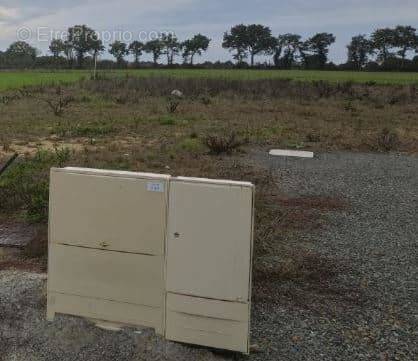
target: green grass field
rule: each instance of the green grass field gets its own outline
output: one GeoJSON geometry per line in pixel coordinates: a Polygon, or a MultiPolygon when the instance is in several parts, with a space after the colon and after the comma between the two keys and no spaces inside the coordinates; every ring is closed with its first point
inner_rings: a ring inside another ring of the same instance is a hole
{"type": "MultiPolygon", "coordinates": [[[[418,84],[418,73],[374,72],[326,71],[290,70],[214,70],[210,69],[206,70],[198,69],[145,69],[143,70],[134,70],[105,72],[118,76],[122,76],[126,74],[142,77],[162,76],[186,78],[200,77],[209,78],[240,79],[245,80],[268,79],[290,79],[298,81],[316,81],[321,80],[333,82],[340,82],[351,81],[362,83],[374,81],[379,84],[391,84],[395,85],[418,84]]],[[[23,86],[40,85],[47,85],[62,82],[71,82],[90,77],[90,71],[54,71],[4,71],[0,73],[0,90],[16,89],[23,86]]]]}

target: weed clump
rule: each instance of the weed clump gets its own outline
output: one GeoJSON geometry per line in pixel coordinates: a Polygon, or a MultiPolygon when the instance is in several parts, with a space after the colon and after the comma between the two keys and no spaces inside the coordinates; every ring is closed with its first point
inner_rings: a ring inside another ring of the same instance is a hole
{"type": "Polygon", "coordinates": [[[236,150],[246,143],[237,137],[236,133],[232,133],[227,136],[207,136],[204,140],[204,144],[209,148],[210,154],[218,155],[223,154],[232,154],[233,151],[236,150]]]}
{"type": "Polygon", "coordinates": [[[64,112],[68,107],[71,103],[75,101],[74,97],[70,95],[64,94],[63,90],[61,87],[57,87],[55,92],[55,96],[52,96],[48,98],[40,98],[40,100],[46,103],[50,108],[53,112],[55,116],[59,117],[63,115],[64,112]]]}
{"type": "Polygon", "coordinates": [[[399,137],[397,133],[398,132],[393,131],[388,128],[384,128],[378,135],[377,140],[378,147],[382,150],[388,152],[395,149],[398,146],[399,142],[399,137]]]}
{"type": "Polygon", "coordinates": [[[31,97],[37,100],[46,104],[52,111],[55,116],[60,117],[64,114],[65,110],[69,107],[71,103],[75,102],[76,99],[71,95],[66,93],[61,86],[55,88],[54,92],[46,92],[44,88],[27,90],[28,89],[22,89],[19,91],[21,97],[31,97]],[[36,93],[42,94],[37,96],[36,93]]]}
{"type": "Polygon", "coordinates": [[[0,144],[2,147],[4,152],[10,152],[11,150],[11,145],[10,140],[3,136],[1,137],[0,138],[0,144]]]}
{"type": "Polygon", "coordinates": [[[170,95],[167,99],[167,107],[166,105],[167,112],[171,114],[176,112],[181,102],[181,98],[177,96],[173,95],[170,95]]]}
{"type": "Polygon", "coordinates": [[[16,100],[19,100],[20,98],[19,94],[17,93],[13,93],[15,94],[8,94],[1,96],[0,97],[0,104],[7,105],[16,100]]]}

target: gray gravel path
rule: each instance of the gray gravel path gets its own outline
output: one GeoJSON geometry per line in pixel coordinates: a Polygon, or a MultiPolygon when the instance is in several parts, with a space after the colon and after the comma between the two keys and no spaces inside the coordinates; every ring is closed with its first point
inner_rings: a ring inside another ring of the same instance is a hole
{"type": "Polygon", "coordinates": [[[286,360],[416,360],[418,356],[418,294],[417,290],[418,250],[418,158],[409,156],[347,153],[319,154],[313,160],[272,158],[260,153],[255,155],[257,163],[261,162],[279,172],[280,189],[290,197],[315,196],[342,198],[348,202],[348,208],[343,211],[335,211],[326,213],[326,226],[313,234],[300,234],[295,238],[306,247],[335,262],[337,268],[342,267],[334,278],[328,281],[322,289],[288,283],[270,283],[270,291],[279,302],[271,304],[255,303],[254,312],[254,332],[260,340],[267,339],[267,348],[277,349],[277,353],[256,357],[256,359],[286,360]]]}
{"type": "MultiPolygon", "coordinates": [[[[250,360],[416,360],[418,355],[417,250],[418,226],[418,158],[410,156],[346,153],[321,154],[312,160],[284,159],[273,159],[260,152],[250,155],[253,161],[277,172],[281,191],[289,197],[325,197],[345,200],[347,205],[344,209],[319,211],[323,226],[311,232],[294,232],[288,240],[289,247],[304,248],[321,257],[313,266],[321,268],[323,272],[319,277],[301,281],[269,279],[255,283],[252,326],[253,342],[257,343],[259,351],[250,356],[250,360]]],[[[14,271],[0,271],[0,360],[34,360],[209,360],[242,359],[236,355],[162,341],[145,329],[140,335],[130,330],[114,333],[97,329],[84,320],[61,316],[53,323],[45,322],[45,276],[14,271]]],[[[281,262],[279,255],[266,257],[265,262],[281,262]]]]}

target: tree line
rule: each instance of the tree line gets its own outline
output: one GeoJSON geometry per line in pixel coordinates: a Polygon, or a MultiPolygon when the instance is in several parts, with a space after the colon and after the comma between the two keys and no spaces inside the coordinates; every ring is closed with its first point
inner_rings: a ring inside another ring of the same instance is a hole
{"type": "Polygon", "coordinates": [[[297,68],[314,69],[373,70],[407,70],[418,71],[418,56],[411,57],[412,54],[418,54],[418,35],[415,27],[398,25],[394,28],[383,28],[375,30],[370,36],[362,34],[353,37],[347,47],[347,62],[338,66],[329,62],[328,57],[330,47],[336,41],[336,37],[331,33],[318,33],[307,39],[303,40],[301,35],[289,33],[282,34],[277,37],[273,36],[270,28],[262,25],[247,25],[239,24],[224,34],[223,47],[230,50],[238,64],[243,63],[249,58],[250,66],[254,66],[256,55],[272,56],[275,68],[288,69],[297,68]]]}
{"type": "MultiPolygon", "coordinates": [[[[418,35],[415,27],[398,25],[394,28],[386,28],[378,29],[368,36],[363,34],[353,36],[347,47],[347,60],[345,64],[336,65],[329,61],[329,51],[336,38],[332,33],[318,33],[306,39],[297,34],[288,33],[275,36],[269,27],[259,24],[239,24],[224,33],[222,47],[230,51],[234,62],[203,63],[198,66],[217,67],[274,67],[280,69],[301,69],[382,70],[401,70],[418,71],[418,54],[418,39],[418,35]],[[260,56],[262,61],[257,63],[260,56]]],[[[183,66],[194,66],[196,57],[201,56],[208,50],[211,40],[206,36],[199,33],[191,38],[181,41],[173,34],[167,33],[147,42],[135,41],[128,43],[116,40],[106,48],[93,29],[85,25],[77,25],[69,28],[66,39],[53,39],[48,47],[52,56],[40,56],[39,51],[24,41],[13,42],[5,52],[0,52],[0,68],[41,67],[81,68],[92,66],[123,68],[129,66],[138,67],[146,65],[141,60],[144,53],[151,54],[152,66],[161,66],[160,60],[164,56],[167,66],[179,66],[175,59],[181,56],[183,66]],[[114,57],[115,61],[97,59],[106,51],[114,57]],[[129,55],[135,60],[131,63],[125,61],[129,55]]]]}
{"type": "MultiPolygon", "coordinates": [[[[172,65],[176,56],[181,55],[185,64],[193,65],[196,55],[200,55],[208,49],[211,40],[202,34],[197,34],[193,38],[180,42],[176,36],[168,33],[169,34],[163,34],[158,38],[145,43],[138,41],[134,41],[129,44],[118,40],[113,42],[109,46],[108,52],[115,58],[117,65],[122,66],[126,65],[125,57],[129,55],[133,55],[135,65],[139,65],[141,56],[144,52],[152,55],[153,62],[156,66],[161,56],[166,55],[168,65],[172,65]]],[[[84,25],[79,25],[68,29],[68,40],[55,39],[51,41],[49,49],[55,59],[59,58],[62,54],[66,57],[71,68],[76,60],[76,66],[81,68],[87,54],[90,54],[95,61],[98,55],[104,52],[105,48],[102,41],[97,37],[97,33],[92,29],[84,25]]]]}

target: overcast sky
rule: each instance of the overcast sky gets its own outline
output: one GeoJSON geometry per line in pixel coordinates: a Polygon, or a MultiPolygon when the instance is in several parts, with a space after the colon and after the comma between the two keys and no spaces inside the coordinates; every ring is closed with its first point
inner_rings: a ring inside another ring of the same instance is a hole
{"type": "Polygon", "coordinates": [[[337,36],[337,42],[331,47],[330,58],[336,62],[346,61],[346,45],[352,36],[361,33],[370,33],[375,28],[400,24],[408,24],[418,28],[418,0],[261,0],[249,2],[244,0],[77,0],[0,0],[0,49],[4,50],[9,43],[16,40],[18,29],[24,28],[20,33],[21,37],[26,38],[30,32],[32,37],[27,41],[47,54],[49,31],[59,32],[75,24],[86,24],[98,31],[107,34],[115,32],[117,36],[125,36],[130,32],[135,36],[144,36],[145,32],[160,31],[174,31],[181,40],[199,32],[210,37],[213,41],[209,52],[204,56],[204,60],[230,59],[230,55],[221,46],[223,32],[238,23],[259,23],[270,26],[275,35],[288,32],[298,33],[305,37],[317,32],[332,32],[337,36]],[[38,33],[42,41],[37,42],[38,33]]]}

